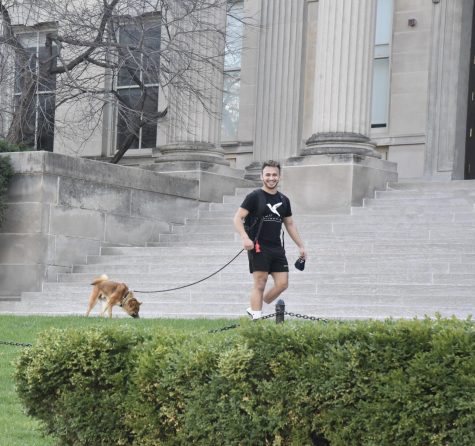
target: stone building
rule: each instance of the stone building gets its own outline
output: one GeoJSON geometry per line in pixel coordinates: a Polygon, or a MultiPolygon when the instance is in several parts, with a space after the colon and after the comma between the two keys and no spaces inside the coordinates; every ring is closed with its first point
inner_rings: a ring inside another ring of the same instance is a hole
{"type": "MultiPolygon", "coordinates": [[[[297,205],[325,211],[341,211],[390,180],[413,179],[445,180],[473,178],[472,138],[474,94],[469,86],[470,71],[475,59],[471,47],[473,0],[234,0],[228,2],[227,46],[235,49],[231,56],[222,58],[222,71],[209,77],[208,104],[170,94],[164,95],[159,86],[150,107],[160,110],[168,106],[168,113],[142,129],[133,146],[122,160],[122,164],[139,164],[149,169],[193,177],[212,172],[224,178],[257,178],[259,161],[278,158],[285,166],[284,189],[298,189],[301,200],[297,205]]],[[[35,148],[68,155],[87,157],[112,157],[128,131],[111,101],[104,107],[101,124],[88,129],[81,124],[80,111],[85,105],[57,106],[54,113],[37,113],[36,119],[52,121],[45,132],[34,137],[35,148]],[[68,120],[73,120],[89,135],[85,141],[60,130],[68,120]]],[[[23,22],[19,13],[16,29],[29,39],[28,45],[41,53],[47,31],[53,26],[62,26],[53,16],[48,19],[30,13],[23,22]]],[[[39,91],[37,102],[47,108],[55,99],[55,90],[39,91]]],[[[133,96],[132,87],[123,79],[111,87],[133,96]]],[[[5,136],[8,126],[8,117],[2,117],[0,130],[5,136]]],[[[225,22],[225,14],[222,10],[214,12],[214,20],[225,22]]],[[[15,95],[4,89],[2,104],[15,95]]],[[[149,20],[160,21],[159,12],[149,20]]],[[[197,48],[204,48],[203,42],[196,41],[197,48]]]]}
{"type": "MultiPolygon", "coordinates": [[[[163,252],[155,264],[144,258],[144,272],[167,265],[168,243],[182,254],[190,249],[210,257],[236,247],[229,211],[237,205],[236,187],[254,187],[261,160],[276,159],[283,163],[283,190],[292,198],[292,211],[307,218],[307,232],[316,260],[305,271],[312,277],[311,292],[300,289],[312,304],[328,303],[332,317],[412,314],[442,308],[451,314],[473,313],[473,185],[468,180],[474,177],[473,140],[475,92],[475,54],[472,45],[474,0],[162,0],[155,4],[199,6],[203,14],[174,34],[177,24],[167,9],[148,10],[143,0],[107,0],[118,8],[109,24],[111,46],[96,46],[97,58],[74,79],[64,63],[82,52],[90,63],[94,56],[79,45],[67,55],[67,41],[75,43],[71,30],[87,33],[97,16],[57,17],[58,10],[73,3],[82,7],[62,9],[69,12],[109,2],[40,0],[32,6],[27,0],[9,5],[11,29],[26,50],[22,55],[32,79],[40,79],[29,92],[32,105],[20,131],[34,151],[9,155],[16,172],[8,190],[8,215],[0,231],[0,297],[52,288],[62,293],[62,281],[90,281],[88,260],[120,247],[141,259],[145,246],[163,252]],[[401,182],[391,188],[429,190],[429,198],[416,201],[422,205],[392,203],[391,210],[372,208],[349,209],[395,180],[401,182]],[[174,35],[181,36],[179,48],[187,50],[175,59],[167,51],[174,35]],[[118,166],[96,161],[114,158],[128,140],[131,145],[118,166]],[[144,59],[136,51],[139,42],[151,49],[152,57],[144,59]],[[143,66],[159,68],[159,73],[172,74],[165,82],[143,66]],[[222,210],[220,234],[210,226],[222,210]],[[140,118],[140,127],[130,125],[129,112],[140,118]],[[397,311],[380,305],[390,301],[399,302],[397,311]],[[442,181],[444,192],[433,195],[430,191],[442,181]],[[209,246],[210,230],[219,240],[209,246]],[[140,109],[140,88],[147,93],[140,109]],[[164,70],[170,62],[176,63],[175,70],[164,70]],[[190,220],[190,234],[181,233],[190,220]],[[223,194],[236,201],[222,203],[223,194]],[[194,33],[200,21],[205,27],[194,33]],[[213,1],[219,8],[206,7],[213,1]],[[453,191],[463,189],[461,197],[453,191]]],[[[15,130],[12,109],[21,105],[22,82],[16,57],[5,49],[8,24],[3,10],[0,62],[0,138],[15,130]]],[[[128,263],[125,268],[109,264],[119,280],[130,280],[128,263]]],[[[28,309],[38,295],[19,303],[28,309]]]]}

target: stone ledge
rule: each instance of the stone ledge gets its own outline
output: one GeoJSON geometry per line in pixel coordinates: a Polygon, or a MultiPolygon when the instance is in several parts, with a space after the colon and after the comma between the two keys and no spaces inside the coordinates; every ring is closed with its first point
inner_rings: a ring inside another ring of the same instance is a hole
{"type": "Polygon", "coordinates": [[[154,192],[194,199],[199,199],[199,180],[171,176],[157,172],[107,163],[81,158],[76,158],[65,155],[42,151],[3,153],[0,156],[9,156],[16,174],[32,174],[37,173],[76,178],[121,187],[147,190],[154,192]]]}

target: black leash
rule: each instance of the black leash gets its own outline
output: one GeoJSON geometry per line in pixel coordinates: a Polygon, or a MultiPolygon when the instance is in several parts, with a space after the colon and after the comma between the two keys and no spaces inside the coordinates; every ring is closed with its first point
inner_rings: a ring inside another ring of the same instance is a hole
{"type": "Polygon", "coordinates": [[[232,259],[219,269],[206,277],[199,280],[195,282],[185,285],[173,288],[161,290],[152,290],[154,291],[146,290],[147,291],[139,290],[133,290],[133,292],[142,293],[160,293],[164,292],[177,290],[192,286],[199,283],[204,281],[215,275],[221,271],[234,261],[244,250],[245,249],[241,249],[232,259]]]}

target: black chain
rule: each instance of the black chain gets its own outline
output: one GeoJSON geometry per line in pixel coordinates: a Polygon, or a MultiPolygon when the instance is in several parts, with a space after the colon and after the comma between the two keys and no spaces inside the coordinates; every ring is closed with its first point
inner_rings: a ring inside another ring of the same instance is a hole
{"type": "Polygon", "coordinates": [[[254,320],[263,320],[275,317],[276,315],[276,313],[272,313],[274,314],[268,314],[270,315],[263,316],[257,319],[254,320]]]}
{"type": "MultiPolygon", "coordinates": [[[[208,333],[215,333],[222,332],[236,328],[240,326],[239,324],[232,324],[234,325],[227,326],[217,329],[209,330],[208,333]]],[[[276,313],[275,313],[264,316],[263,316],[257,319],[253,319],[252,321],[254,322],[258,321],[272,318],[276,316],[276,313]]]]}
{"type": "Polygon", "coordinates": [[[306,320],[317,321],[328,322],[326,319],[320,318],[313,316],[303,315],[298,313],[286,312],[284,313],[287,315],[293,317],[300,318],[306,320]]]}
{"type": "MultiPolygon", "coordinates": [[[[304,315],[298,313],[288,312],[284,312],[285,315],[302,319],[307,320],[313,321],[328,322],[328,320],[314,316],[304,315]]],[[[232,324],[234,325],[227,326],[217,329],[209,330],[208,333],[215,333],[222,332],[236,328],[240,326],[239,324],[232,324]]],[[[272,318],[276,317],[277,313],[273,313],[253,320],[253,322],[272,318]]]]}
{"type": "Polygon", "coordinates": [[[3,345],[17,346],[22,347],[30,347],[33,345],[29,343],[24,343],[8,341],[0,341],[0,344],[3,345]]]}
{"type": "Polygon", "coordinates": [[[215,333],[222,332],[233,329],[239,327],[239,324],[232,324],[234,325],[227,326],[217,329],[209,330],[208,333],[215,333]]]}

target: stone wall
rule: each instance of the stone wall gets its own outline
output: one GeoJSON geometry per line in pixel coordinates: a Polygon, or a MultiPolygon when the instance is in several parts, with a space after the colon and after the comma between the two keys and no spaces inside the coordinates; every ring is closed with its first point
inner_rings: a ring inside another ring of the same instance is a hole
{"type": "Polygon", "coordinates": [[[10,185],[7,198],[8,206],[6,220],[0,230],[0,295],[18,295],[23,291],[41,290],[44,281],[56,281],[57,272],[70,271],[73,264],[84,263],[87,255],[98,254],[102,245],[125,245],[144,246],[148,243],[156,241],[159,233],[168,231],[170,222],[182,222],[187,217],[196,216],[200,205],[200,184],[198,180],[175,177],[131,167],[120,166],[47,152],[25,152],[0,155],[10,157],[15,173],[10,185]]]}

